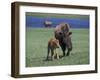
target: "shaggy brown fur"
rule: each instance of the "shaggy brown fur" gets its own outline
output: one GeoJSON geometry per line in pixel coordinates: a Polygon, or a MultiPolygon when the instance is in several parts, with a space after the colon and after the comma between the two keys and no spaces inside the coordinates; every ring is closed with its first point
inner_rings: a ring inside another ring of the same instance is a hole
{"type": "Polygon", "coordinates": [[[69,36],[73,33],[71,32],[70,31],[70,27],[68,23],[62,23],[56,26],[54,34],[55,34],[55,38],[59,40],[59,43],[61,47],[63,52],[63,56],[67,55],[68,56],[69,55],[71,50],[72,50],[72,45],[71,36],[69,36]],[[66,49],[68,49],[67,54],[65,54],[66,49]]]}

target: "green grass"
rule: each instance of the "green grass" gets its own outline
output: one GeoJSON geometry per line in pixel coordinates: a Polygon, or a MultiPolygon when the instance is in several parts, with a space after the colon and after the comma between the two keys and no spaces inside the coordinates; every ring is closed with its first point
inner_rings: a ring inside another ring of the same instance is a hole
{"type": "MultiPolygon", "coordinates": [[[[45,61],[47,54],[47,43],[49,39],[53,37],[54,33],[54,29],[52,28],[28,28],[30,27],[26,28],[26,67],[47,66],[51,66],[66,65],[76,65],[89,64],[89,29],[71,29],[72,33],[73,33],[72,36],[73,49],[70,56],[67,56],[62,58],[58,60],[56,59],[53,61],[45,61]]],[[[62,49],[58,49],[59,56],[60,55],[62,55],[63,54],[61,50],[62,49]]]]}

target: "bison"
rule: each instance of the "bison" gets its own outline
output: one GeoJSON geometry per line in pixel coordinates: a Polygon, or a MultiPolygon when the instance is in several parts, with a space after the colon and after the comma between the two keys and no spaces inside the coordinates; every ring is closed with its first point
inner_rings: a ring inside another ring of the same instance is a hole
{"type": "Polygon", "coordinates": [[[47,21],[47,19],[44,23],[44,25],[47,29],[47,27],[51,27],[52,26],[52,22],[51,21],[47,21]]]}
{"type": "Polygon", "coordinates": [[[58,60],[59,58],[59,56],[57,52],[56,51],[57,48],[59,48],[59,40],[55,39],[56,38],[51,38],[48,42],[48,46],[47,51],[48,49],[47,57],[46,61],[47,60],[49,59],[49,55],[50,55],[52,56],[50,56],[51,60],[55,60],[54,59],[56,56],[58,60]],[[50,53],[51,53],[52,54],[50,54],[50,53]]]}
{"type": "Polygon", "coordinates": [[[71,36],[72,32],[70,32],[70,27],[68,23],[62,23],[58,25],[57,25],[54,32],[55,36],[55,38],[59,40],[59,43],[61,48],[63,52],[63,56],[69,56],[70,52],[72,49],[72,45],[71,36]],[[66,55],[66,53],[65,53],[66,49],[68,50],[66,55]]]}

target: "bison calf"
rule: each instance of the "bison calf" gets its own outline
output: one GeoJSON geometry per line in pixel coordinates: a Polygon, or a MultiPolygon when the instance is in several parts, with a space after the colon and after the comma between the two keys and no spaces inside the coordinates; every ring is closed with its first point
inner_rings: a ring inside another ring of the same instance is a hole
{"type": "Polygon", "coordinates": [[[56,51],[57,48],[59,48],[59,40],[58,40],[54,38],[53,38],[49,40],[48,43],[48,47],[47,60],[49,59],[49,55],[51,55],[50,57],[52,61],[53,59],[54,61],[55,56],[58,60],[59,58],[59,56],[57,52],[56,51]],[[50,53],[51,53],[52,54],[50,54],[50,53]]]}

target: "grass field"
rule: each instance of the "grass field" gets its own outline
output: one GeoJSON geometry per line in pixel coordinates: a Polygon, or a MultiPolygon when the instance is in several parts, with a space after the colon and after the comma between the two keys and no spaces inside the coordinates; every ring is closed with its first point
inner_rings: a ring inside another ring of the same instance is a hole
{"type": "MultiPolygon", "coordinates": [[[[58,60],[55,59],[54,61],[45,61],[47,54],[47,43],[49,39],[53,37],[54,33],[54,29],[52,28],[32,28],[28,27],[27,29],[26,27],[26,67],[47,66],[51,66],[66,65],[76,65],[89,64],[89,29],[71,29],[72,33],[73,33],[72,36],[73,49],[70,56],[67,56],[62,58],[58,60]]],[[[62,54],[62,52],[60,48],[58,51],[58,52],[61,56],[62,54]]]]}

